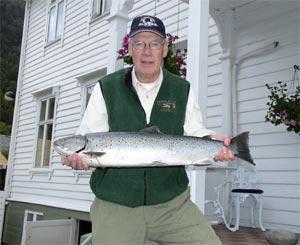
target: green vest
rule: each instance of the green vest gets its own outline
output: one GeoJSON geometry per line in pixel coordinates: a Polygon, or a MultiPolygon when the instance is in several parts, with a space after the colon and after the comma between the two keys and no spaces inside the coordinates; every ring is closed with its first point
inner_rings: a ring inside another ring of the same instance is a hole
{"type": "MultiPolygon", "coordinates": [[[[138,131],[149,126],[158,126],[161,132],[169,134],[183,135],[183,130],[187,102],[189,90],[189,83],[185,80],[178,77],[163,69],[163,81],[153,105],[149,125],[147,125],[145,112],[139,100],[137,93],[132,85],[131,72],[132,69],[123,69],[103,77],[100,82],[102,92],[106,105],[108,116],[109,130],[113,132],[127,132],[138,131]]],[[[152,167],[122,168],[97,168],[93,173],[91,177],[90,184],[92,190],[97,198],[111,202],[131,207],[136,207],[144,205],[153,205],[167,202],[180,194],[187,189],[188,179],[183,165],[178,167],[152,167]]]]}

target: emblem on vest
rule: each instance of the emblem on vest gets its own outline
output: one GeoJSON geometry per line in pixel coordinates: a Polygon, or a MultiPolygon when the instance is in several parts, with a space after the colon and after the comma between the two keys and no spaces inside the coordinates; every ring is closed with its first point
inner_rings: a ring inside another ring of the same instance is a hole
{"type": "Polygon", "coordinates": [[[157,105],[160,107],[160,111],[163,112],[172,112],[176,110],[176,101],[164,100],[159,100],[161,101],[157,101],[157,105]]]}
{"type": "Polygon", "coordinates": [[[150,17],[146,16],[148,17],[145,17],[141,18],[139,25],[140,26],[149,27],[153,26],[157,26],[157,25],[154,19],[150,17]]]}

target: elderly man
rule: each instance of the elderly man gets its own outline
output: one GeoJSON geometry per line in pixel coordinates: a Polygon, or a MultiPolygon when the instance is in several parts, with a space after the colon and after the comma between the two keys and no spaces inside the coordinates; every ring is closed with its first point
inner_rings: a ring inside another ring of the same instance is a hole
{"type": "MultiPolygon", "coordinates": [[[[116,131],[138,131],[149,126],[158,126],[163,133],[180,135],[203,136],[212,136],[214,133],[203,126],[201,113],[190,88],[190,84],[185,80],[170,73],[162,67],[163,58],[167,56],[168,46],[165,40],[166,36],[165,27],[162,21],[156,17],[146,15],[134,18],[130,28],[129,52],[135,65],[131,68],[123,69],[103,77],[95,87],[90,100],[80,127],[77,133],[81,134],[93,132],[116,131]],[[175,105],[169,110],[164,110],[162,101],[168,101],[175,105]]],[[[145,240],[156,241],[161,244],[180,244],[184,245],[193,244],[220,244],[220,241],[195,204],[191,202],[186,172],[184,166],[174,167],[106,168],[107,169],[97,168],[92,174],[90,184],[92,190],[96,197],[91,207],[92,232],[94,244],[126,244],[130,245],[143,244],[145,240]]],[[[77,153],[62,159],[62,163],[77,169],[88,169],[88,166],[77,153]]],[[[234,160],[234,154],[223,147],[215,157],[215,160],[234,160]]],[[[225,135],[214,135],[213,137],[224,141],[225,145],[229,145],[231,139],[225,135]]]]}

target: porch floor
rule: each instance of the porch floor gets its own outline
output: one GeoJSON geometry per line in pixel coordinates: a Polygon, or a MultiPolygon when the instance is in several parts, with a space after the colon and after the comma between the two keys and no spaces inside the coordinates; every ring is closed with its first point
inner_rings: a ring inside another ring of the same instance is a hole
{"type": "MultiPolygon", "coordinates": [[[[265,233],[267,233],[260,230],[262,229],[256,229],[248,227],[240,227],[238,231],[234,232],[232,232],[226,229],[225,225],[221,224],[217,225],[212,226],[215,231],[224,245],[268,245],[269,243],[267,242],[265,238],[265,233]]],[[[300,240],[299,238],[297,245],[300,245],[300,240]]]]}

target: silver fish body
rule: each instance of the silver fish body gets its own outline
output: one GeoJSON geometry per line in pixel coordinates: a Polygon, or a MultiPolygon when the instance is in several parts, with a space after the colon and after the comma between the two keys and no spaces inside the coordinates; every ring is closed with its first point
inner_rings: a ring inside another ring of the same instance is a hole
{"type": "MultiPolygon", "coordinates": [[[[106,132],[102,133],[92,133],[84,135],[77,135],[56,140],[54,143],[55,150],[61,155],[65,156],[70,155],[76,152],[80,154],[87,163],[92,167],[140,167],[163,166],[192,165],[199,165],[208,164],[208,161],[213,161],[213,157],[217,154],[218,150],[223,146],[223,142],[207,138],[171,135],[159,133],[139,132],[106,132]]],[[[241,158],[254,164],[248,148],[248,133],[246,132],[232,139],[232,143],[229,147],[235,154],[236,156],[241,158]],[[242,149],[243,153],[239,152],[239,144],[242,149]]]]}

